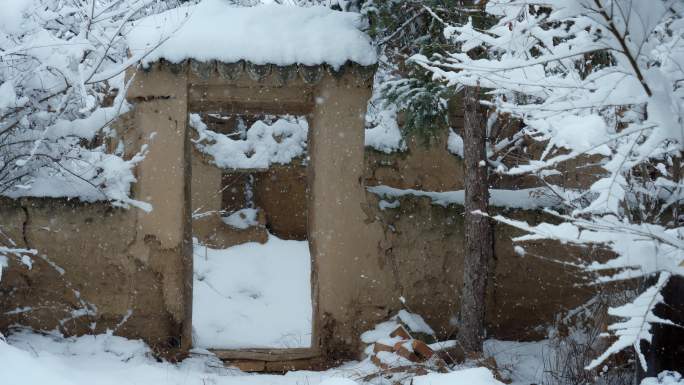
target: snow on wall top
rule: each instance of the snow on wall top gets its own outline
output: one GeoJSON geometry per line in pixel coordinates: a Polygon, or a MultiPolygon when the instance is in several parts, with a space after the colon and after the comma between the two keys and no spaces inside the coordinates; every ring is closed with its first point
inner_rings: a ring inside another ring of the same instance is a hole
{"type": "Polygon", "coordinates": [[[181,7],[136,21],[127,37],[129,46],[134,55],[152,50],[143,60],[144,65],[163,59],[176,63],[186,59],[195,59],[201,61],[216,60],[229,63],[243,60],[258,64],[288,65],[293,64],[316,65],[325,63],[337,69],[349,60],[364,66],[374,64],[377,58],[368,36],[360,30],[362,23],[359,13],[334,11],[324,7],[297,7],[272,4],[249,7],[237,7],[224,0],[203,0],[200,4],[181,7]]]}

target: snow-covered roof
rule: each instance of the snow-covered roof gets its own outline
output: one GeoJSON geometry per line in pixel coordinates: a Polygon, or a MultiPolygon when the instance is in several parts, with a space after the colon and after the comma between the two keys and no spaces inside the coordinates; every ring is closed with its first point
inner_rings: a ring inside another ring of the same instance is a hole
{"type": "Polygon", "coordinates": [[[341,12],[318,6],[312,7],[300,7],[271,4],[251,7],[237,7],[224,0],[203,0],[200,4],[181,7],[136,21],[127,37],[129,46],[134,55],[139,55],[147,51],[152,50],[143,60],[144,65],[163,59],[176,63],[188,59],[203,61],[215,60],[230,63],[243,60],[257,64],[289,65],[294,64],[314,65],[325,64],[338,68],[349,61],[366,66],[376,63],[376,54],[367,35],[360,30],[362,23],[359,13],[341,12]]]}

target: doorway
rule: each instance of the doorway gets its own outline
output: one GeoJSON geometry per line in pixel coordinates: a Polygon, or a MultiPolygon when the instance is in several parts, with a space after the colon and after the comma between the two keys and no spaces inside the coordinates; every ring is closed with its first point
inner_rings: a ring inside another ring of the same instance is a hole
{"type": "Polygon", "coordinates": [[[198,348],[226,350],[257,349],[298,349],[312,347],[312,324],[311,257],[307,233],[308,203],[308,154],[307,150],[308,124],[304,116],[242,115],[203,112],[189,116],[192,129],[192,191],[194,272],[193,291],[193,345],[198,348]]]}

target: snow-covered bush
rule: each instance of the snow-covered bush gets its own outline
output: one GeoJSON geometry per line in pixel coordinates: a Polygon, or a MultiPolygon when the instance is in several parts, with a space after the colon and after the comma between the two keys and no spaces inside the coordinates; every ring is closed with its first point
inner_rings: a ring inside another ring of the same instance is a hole
{"type": "Polygon", "coordinates": [[[135,19],[173,5],[149,0],[94,0],[88,1],[12,0],[3,3],[0,19],[0,195],[13,197],[38,196],[77,198],[87,201],[108,200],[123,206],[132,205],[148,209],[148,205],[129,199],[129,187],[135,180],[132,171],[133,166],[142,159],[143,151],[131,159],[122,159],[123,150],[108,154],[104,138],[115,133],[108,126],[129,108],[125,100],[124,71],[145,56],[146,52],[137,52],[129,58],[124,37],[135,19]]]}
{"type": "Polygon", "coordinates": [[[567,200],[567,212],[551,212],[561,223],[543,223],[535,226],[501,217],[495,218],[529,232],[515,240],[553,239],[580,246],[599,245],[611,251],[614,256],[604,261],[592,261],[582,267],[597,274],[599,283],[638,279],[653,279],[653,284],[626,305],[612,308],[609,313],[624,320],[608,326],[616,341],[587,367],[596,368],[612,354],[630,346],[635,348],[641,365],[646,368],[646,360],[640,349],[641,340],[650,341],[652,323],[671,323],[653,314],[655,306],[663,302],[661,291],[673,276],[684,276],[684,236],[680,214],[682,175],[681,165],[684,125],[684,3],[676,0],[552,0],[538,1],[492,0],[487,2],[486,12],[498,20],[493,27],[483,30],[471,22],[444,27],[444,36],[459,48],[447,55],[415,55],[412,60],[432,73],[434,78],[454,87],[477,86],[490,90],[488,104],[523,121],[525,135],[544,144],[545,148],[540,156],[524,164],[497,170],[508,175],[535,175],[542,180],[565,162],[588,155],[598,157],[604,172],[594,184],[581,191],[584,201],[567,200]]]}
{"type": "Polygon", "coordinates": [[[633,384],[634,376],[632,365],[634,354],[630,351],[626,351],[610,360],[609,364],[590,370],[585,369],[590,362],[607,347],[607,341],[601,336],[610,322],[607,310],[612,306],[623,303],[634,296],[634,291],[608,286],[602,286],[597,294],[581,306],[557,315],[556,321],[548,334],[549,350],[544,352],[543,362],[545,375],[543,383],[549,385],[582,385],[590,383],[599,383],[605,385],[624,385],[633,384]]]}

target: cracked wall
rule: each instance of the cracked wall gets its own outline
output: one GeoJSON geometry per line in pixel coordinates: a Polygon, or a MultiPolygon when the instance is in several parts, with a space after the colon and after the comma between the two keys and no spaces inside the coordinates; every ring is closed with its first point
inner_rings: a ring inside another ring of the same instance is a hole
{"type": "Polygon", "coordinates": [[[3,218],[2,231],[24,247],[38,249],[38,255],[34,256],[30,268],[11,258],[9,268],[4,272],[0,287],[0,308],[5,313],[0,319],[0,329],[4,330],[13,325],[24,325],[40,330],[57,330],[68,335],[102,333],[108,330],[134,338],[144,338],[154,345],[160,353],[166,353],[177,346],[178,323],[165,302],[159,300],[163,295],[165,281],[163,268],[144,263],[132,253],[131,246],[136,238],[136,215],[134,211],[113,208],[106,204],[86,204],[73,201],[49,199],[12,200],[2,199],[0,205],[0,218],[3,218]]]}

